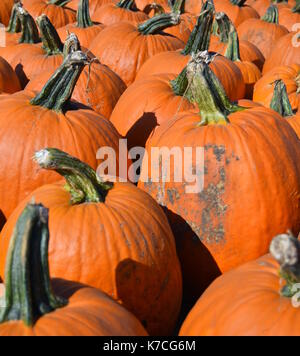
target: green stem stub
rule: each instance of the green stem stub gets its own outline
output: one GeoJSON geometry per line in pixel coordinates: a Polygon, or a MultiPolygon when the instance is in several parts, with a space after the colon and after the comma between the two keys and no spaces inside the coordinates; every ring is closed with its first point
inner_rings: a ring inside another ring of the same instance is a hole
{"type": "Polygon", "coordinates": [[[119,8],[120,8],[131,11],[135,11],[139,10],[137,8],[134,0],[121,0],[115,5],[119,8]]]}
{"type": "Polygon", "coordinates": [[[279,22],[279,15],[278,8],[277,6],[272,4],[267,10],[267,12],[261,17],[261,21],[262,20],[269,23],[278,24],[279,22]]]}
{"type": "Polygon", "coordinates": [[[241,7],[245,5],[243,4],[245,4],[247,0],[230,0],[230,2],[234,5],[241,7]]]}
{"type": "Polygon", "coordinates": [[[213,34],[219,37],[220,42],[224,43],[228,43],[229,35],[231,29],[232,23],[228,16],[223,12],[218,12],[215,16],[215,18],[213,26],[213,34]]]}
{"type": "Polygon", "coordinates": [[[20,6],[22,9],[22,3],[20,2],[16,2],[18,3],[15,3],[12,9],[10,18],[8,26],[6,30],[7,32],[12,33],[17,33],[21,32],[22,27],[21,26],[21,22],[19,16],[19,10],[20,6]]]}
{"type": "Polygon", "coordinates": [[[159,33],[165,29],[179,24],[180,22],[180,14],[176,14],[170,13],[168,14],[162,14],[154,17],[141,24],[138,25],[138,30],[141,34],[146,35],[153,35],[159,33]]]}
{"type": "Polygon", "coordinates": [[[61,6],[62,7],[69,3],[72,0],[48,0],[48,3],[51,4],[58,6],[61,6]]]}
{"type": "Polygon", "coordinates": [[[41,106],[43,107],[60,113],[63,112],[71,97],[76,84],[81,73],[85,65],[89,63],[86,54],[81,51],[76,51],[70,53],[64,60],[62,64],[48,81],[45,85],[41,91],[36,97],[31,100],[31,105],[41,106]]]}
{"type": "Polygon", "coordinates": [[[270,108],[279,113],[281,116],[286,117],[290,117],[294,115],[289,99],[285,83],[281,80],[276,80],[275,83],[273,96],[270,104],[270,108]]]}
{"type": "Polygon", "coordinates": [[[67,37],[65,41],[63,50],[64,58],[65,58],[70,54],[77,51],[81,51],[81,46],[78,38],[75,33],[70,33],[67,37]]]}
{"type": "Polygon", "coordinates": [[[181,53],[184,55],[190,55],[199,51],[203,51],[208,50],[210,42],[210,37],[211,35],[214,16],[214,8],[210,1],[207,1],[203,6],[200,14],[197,20],[197,22],[191,34],[185,47],[181,53]]]}
{"type": "Polygon", "coordinates": [[[280,277],[285,280],[286,284],[281,291],[281,295],[285,297],[292,298],[300,290],[294,286],[300,283],[300,242],[290,232],[287,234],[282,234],[275,237],[272,241],[270,247],[270,252],[280,265],[280,269],[279,273],[280,277]]]}
{"type": "Polygon", "coordinates": [[[95,203],[104,202],[108,191],[113,187],[112,183],[102,181],[95,171],[89,166],[78,159],[69,155],[64,152],[54,148],[46,148],[35,153],[34,160],[39,164],[41,168],[49,170],[54,170],[65,178],[67,183],[65,188],[71,193],[71,204],[90,203],[95,203]]]}
{"type": "Polygon", "coordinates": [[[225,57],[229,59],[234,62],[237,61],[241,61],[240,55],[240,51],[239,40],[237,32],[233,24],[232,24],[228,39],[228,44],[225,53],[225,57]]]}
{"type": "Polygon", "coordinates": [[[93,26],[93,23],[90,17],[89,6],[89,0],[80,0],[78,4],[77,17],[77,27],[82,28],[87,28],[93,26]]]}
{"type": "Polygon", "coordinates": [[[49,231],[48,226],[48,209],[40,205],[28,204],[19,218],[17,222],[11,239],[6,261],[5,280],[5,293],[2,304],[4,307],[0,309],[0,323],[11,321],[23,321],[25,325],[31,327],[42,315],[47,314],[59,308],[63,307],[69,303],[65,299],[55,296],[52,290],[49,273],[48,258],[49,231]]]}
{"type": "Polygon", "coordinates": [[[22,7],[17,7],[18,15],[21,25],[21,32],[22,32],[21,36],[19,40],[19,43],[36,43],[40,42],[40,40],[38,30],[35,22],[31,15],[24,9],[22,7]]]}
{"type": "Polygon", "coordinates": [[[36,19],[40,30],[43,46],[43,48],[47,54],[47,55],[51,55],[62,54],[63,50],[63,45],[57,32],[55,28],[52,24],[48,17],[44,14],[43,14],[36,19]]]}

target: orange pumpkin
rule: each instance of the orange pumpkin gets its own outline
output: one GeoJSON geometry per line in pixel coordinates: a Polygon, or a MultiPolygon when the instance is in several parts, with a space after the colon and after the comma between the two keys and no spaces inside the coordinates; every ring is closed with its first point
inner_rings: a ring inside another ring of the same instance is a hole
{"type": "Polygon", "coordinates": [[[184,47],[184,42],[161,31],[167,27],[176,25],[179,21],[179,17],[172,14],[163,14],[156,16],[137,26],[126,22],[123,22],[109,26],[98,34],[90,46],[90,51],[99,59],[101,63],[107,65],[115,72],[119,75],[126,85],[131,84],[134,80],[137,72],[145,61],[152,56],[160,52],[174,50],[184,47]]]}
{"type": "Polygon", "coordinates": [[[78,4],[77,15],[77,23],[72,23],[58,29],[57,32],[59,36],[64,43],[69,33],[74,33],[79,39],[80,43],[83,47],[88,48],[93,39],[102,31],[105,26],[102,24],[95,23],[91,20],[90,16],[89,7],[89,0],[80,0],[78,4]]]}
{"type": "Polygon", "coordinates": [[[247,0],[247,4],[253,8],[258,12],[260,16],[263,16],[266,12],[269,7],[272,3],[276,5],[279,9],[280,10],[283,8],[291,7],[295,6],[296,1],[294,0],[283,1],[281,0],[247,0]]]}
{"type": "Polygon", "coordinates": [[[283,7],[279,9],[279,23],[284,26],[290,31],[297,31],[300,27],[296,28],[296,27],[300,22],[300,1],[298,0],[298,3],[292,8],[287,7],[283,7]]]}
{"type": "Polygon", "coordinates": [[[87,56],[82,52],[76,51],[68,56],[46,84],[41,92],[37,94],[26,90],[13,94],[0,96],[0,153],[6,158],[1,161],[2,169],[0,173],[0,209],[6,218],[10,215],[19,202],[23,199],[34,189],[46,183],[50,183],[58,180],[57,175],[38,171],[31,158],[35,151],[40,149],[46,145],[56,146],[65,149],[81,158],[95,168],[100,164],[96,157],[97,150],[102,146],[110,146],[118,153],[119,141],[120,137],[112,125],[108,120],[91,110],[79,104],[69,102],[76,82],[87,61],[87,56]]]}
{"type": "Polygon", "coordinates": [[[49,262],[51,275],[55,277],[83,283],[101,289],[130,310],[144,325],[150,334],[163,335],[172,333],[180,309],[182,292],[180,266],[177,258],[174,238],[163,211],[151,197],[130,183],[113,183],[103,182],[89,166],[59,150],[48,148],[35,153],[35,159],[42,168],[56,171],[65,177],[68,186],[63,182],[44,186],[36,190],[21,203],[7,222],[1,234],[1,246],[0,269],[3,277],[3,265],[11,234],[19,215],[29,201],[33,200],[49,206],[50,218],[50,233],[49,262]]]}
{"type": "Polygon", "coordinates": [[[147,336],[146,332],[138,320],[131,314],[101,291],[86,286],[63,280],[50,280],[48,262],[49,229],[48,224],[48,209],[40,205],[28,204],[25,208],[17,221],[12,235],[6,265],[6,281],[4,295],[0,295],[5,302],[5,306],[0,309],[0,336],[124,336],[147,336]]]}
{"type": "Polygon", "coordinates": [[[56,28],[59,28],[66,25],[70,23],[74,23],[76,20],[76,15],[74,11],[64,6],[65,0],[21,0],[24,6],[31,15],[35,18],[43,14],[47,16],[56,28]]]}
{"type": "Polygon", "coordinates": [[[300,311],[298,307],[297,293],[299,289],[295,284],[300,282],[300,263],[299,259],[300,251],[299,240],[289,235],[284,234],[275,237],[272,242],[270,248],[271,253],[225,274],[214,282],[205,292],[191,311],[181,327],[180,336],[281,336],[300,336],[300,330],[298,318],[300,322],[300,311]],[[278,264],[280,264],[280,271],[278,274],[278,264]]]}
{"type": "Polygon", "coordinates": [[[299,91],[300,85],[300,63],[298,66],[297,64],[289,66],[276,66],[270,71],[263,76],[256,84],[254,88],[253,100],[264,105],[264,106],[269,107],[273,96],[273,83],[278,80],[283,80],[283,81],[287,88],[288,97],[292,107],[292,110],[297,110],[300,105],[300,95],[299,91]]]}
{"type": "Polygon", "coordinates": [[[268,9],[265,15],[260,19],[250,19],[243,22],[237,29],[240,39],[249,41],[258,47],[266,59],[269,58],[275,43],[279,39],[285,35],[288,34],[288,30],[283,26],[279,25],[278,14],[278,9],[276,5],[271,5],[268,9]]]}
{"type": "Polygon", "coordinates": [[[256,107],[246,110],[230,102],[220,84],[207,64],[207,59],[195,58],[188,66],[189,88],[185,94],[198,104],[199,112],[191,111],[174,115],[173,119],[156,128],[146,144],[148,159],[144,159],[140,181],[138,185],[164,206],[177,242],[177,248],[183,271],[184,290],[191,303],[195,301],[216,276],[252,259],[266,253],[271,237],[289,228],[298,234],[300,227],[300,146],[297,136],[286,120],[272,110],[264,107],[256,107]],[[170,150],[175,147],[174,155],[184,151],[185,147],[192,147],[192,155],[185,165],[186,178],[179,179],[178,173],[184,170],[172,156],[169,162],[165,155],[166,151],[158,150],[165,146],[170,150]],[[197,156],[196,147],[204,149],[197,156]],[[166,171],[169,164],[170,170],[166,171]],[[165,173],[170,171],[170,176],[165,173]]]}
{"type": "Polygon", "coordinates": [[[14,4],[14,0],[2,0],[0,4],[0,22],[6,26],[8,26],[12,9],[14,4]]]}
{"type": "Polygon", "coordinates": [[[117,4],[111,3],[106,4],[102,6],[98,10],[94,12],[93,19],[98,22],[102,23],[107,26],[123,21],[126,21],[136,25],[147,20],[148,16],[143,12],[137,9],[136,5],[134,0],[120,0],[117,4]]]}

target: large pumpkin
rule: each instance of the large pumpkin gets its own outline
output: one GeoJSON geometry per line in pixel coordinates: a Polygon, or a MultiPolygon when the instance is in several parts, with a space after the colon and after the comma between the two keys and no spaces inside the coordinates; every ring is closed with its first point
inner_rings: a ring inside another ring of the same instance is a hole
{"type": "Polygon", "coordinates": [[[105,26],[101,24],[93,22],[90,17],[89,6],[89,0],[80,0],[78,4],[77,14],[76,16],[77,22],[68,24],[66,26],[62,27],[57,30],[59,36],[64,43],[69,33],[73,33],[79,38],[80,44],[87,49],[92,41],[97,35],[105,26]]]}
{"type": "Polygon", "coordinates": [[[68,23],[72,23],[76,21],[76,15],[74,11],[64,6],[65,0],[22,0],[23,5],[27,10],[33,17],[37,17],[43,14],[47,16],[56,28],[58,28],[67,25],[68,23]]]}
{"type": "Polygon", "coordinates": [[[7,336],[122,336],[146,336],[146,332],[138,320],[126,310],[100,291],[86,286],[63,280],[50,280],[48,264],[48,245],[49,241],[48,210],[41,205],[28,204],[20,216],[12,233],[6,264],[5,291],[1,301],[5,303],[0,312],[0,336],[7,336]]]}
{"type": "Polygon", "coordinates": [[[203,295],[191,311],[182,326],[180,332],[180,336],[291,336],[300,336],[300,313],[298,300],[300,276],[300,263],[299,259],[300,251],[299,240],[289,235],[278,235],[272,242],[270,248],[271,253],[225,274],[214,282],[203,295]],[[278,262],[280,266],[280,273],[278,273],[278,262]]]}
{"type": "Polygon", "coordinates": [[[46,174],[37,169],[31,158],[35,151],[40,149],[46,145],[56,146],[66,150],[84,160],[95,168],[98,164],[96,156],[97,150],[102,146],[110,146],[118,153],[119,141],[120,137],[110,122],[102,116],[79,104],[70,105],[69,100],[77,80],[87,61],[87,56],[83,52],[77,51],[68,56],[60,67],[49,80],[39,94],[26,90],[13,94],[0,96],[0,152],[2,156],[0,178],[0,209],[6,218],[9,216],[18,203],[28,195],[31,191],[45,183],[57,181],[58,177],[54,174],[46,174]]]}
{"type": "Polygon", "coordinates": [[[174,238],[163,211],[151,197],[130,183],[104,183],[88,165],[56,149],[45,149],[35,153],[35,158],[42,168],[55,170],[66,178],[67,185],[63,182],[44,186],[36,190],[22,202],[8,221],[1,234],[1,275],[3,275],[3,264],[11,234],[17,219],[26,204],[33,199],[49,207],[50,215],[50,240],[49,259],[50,271],[52,276],[82,283],[98,288],[107,293],[136,315],[152,335],[164,335],[172,333],[178,315],[181,303],[181,272],[176,253],[174,238]]]}
{"type": "Polygon", "coordinates": [[[98,35],[91,44],[90,50],[95,56],[99,58],[100,62],[108,66],[119,75],[126,85],[130,84],[134,81],[136,74],[142,65],[147,59],[156,54],[165,51],[175,50],[184,47],[184,42],[161,31],[166,28],[178,24],[179,20],[179,15],[167,14],[162,14],[148,20],[144,23],[137,26],[129,23],[123,22],[109,26],[102,31],[98,35]]]}
{"type": "Polygon", "coordinates": [[[283,26],[279,25],[278,14],[278,9],[276,5],[271,5],[268,9],[265,15],[260,19],[250,19],[245,21],[237,28],[240,39],[249,41],[258,47],[266,59],[268,59],[277,40],[288,33],[288,30],[283,26]]]}
{"type": "Polygon", "coordinates": [[[286,120],[272,110],[261,107],[256,107],[246,110],[229,102],[220,84],[204,60],[196,59],[188,65],[189,88],[185,94],[199,105],[199,112],[188,112],[175,115],[173,119],[156,128],[146,145],[148,156],[144,161],[139,186],[151,195],[165,208],[177,242],[177,249],[182,266],[186,294],[194,301],[216,276],[265,253],[271,238],[276,234],[289,228],[298,234],[300,227],[300,146],[297,136],[286,120]],[[167,147],[175,156],[183,153],[187,146],[191,151],[184,153],[185,164],[184,169],[176,158],[170,157],[170,176],[168,168],[167,147]],[[179,179],[178,172],[184,172],[186,178],[179,179]]]}

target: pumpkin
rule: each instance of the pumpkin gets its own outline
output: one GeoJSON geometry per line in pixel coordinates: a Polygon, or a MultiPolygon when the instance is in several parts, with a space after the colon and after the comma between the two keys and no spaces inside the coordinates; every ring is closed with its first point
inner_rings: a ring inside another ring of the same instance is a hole
{"type": "Polygon", "coordinates": [[[120,0],[117,4],[111,3],[106,4],[102,6],[94,13],[93,17],[94,21],[100,22],[107,26],[117,23],[121,21],[126,21],[136,25],[147,20],[148,16],[143,12],[137,9],[136,5],[134,0],[120,0]]]}
{"type": "Polygon", "coordinates": [[[138,320],[131,314],[101,291],[86,286],[63,280],[50,280],[48,261],[49,230],[48,223],[48,209],[41,205],[28,204],[16,223],[15,229],[11,237],[10,245],[6,263],[6,278],[5,291],[1,301],[5,303],[0,312],[0,336],[121,336],[146,336],[146,332],[138,320]]]}
{"type": "Polygon", "coordinates": [[[293,32],[286,35],[279,39],[273,47],[270,56],[266,61],[263,68],[263,74],[267,73],[275,67],[278,66],[287,66],[291,65],[296,64],[300,65],[300,33],[293,32]]]}
{"type": "MultiPolygon", "coordinates": [[[[230,32],[234,27],[231,21],[226,14],[221,12],[215,15],[215,21],[213,27],[213,31],[210,42],[209,49],[211,51],[217,52],[223,55],[225,55],[229,42],[229,37],[230,32]]],[[[240,58],[241,60],[253,63],[261,70],[262,70],[265,60],[264,56],[258,48],[254,45],[248,41],[245,41],[238,38],[239,42],[240,58]]]]}
{"type": "Polygon", "coordinates": [[[296,110],[300,105],[300,97],[299,93],[300,83],[300,65],[296,65],[275,67],[267,73],[255,84],[253,98],[254,101],[262,104],[267,107],[269,107],[273,96],[273,83],[278,80],[283,80],[283,81],[287,88],[288,97],[292,107],[292,110],[296,110]]]}
{"type": "Polygon", "coordinates": [[[105,26],[101,24],[97,24],[92,21],[90,17],[89,8],[89,0],[80,0],[78,5],[77,16],[77,23],[72,23],[58,29],[57,32],[59,36],[64,43],[69,33],[74,33],[78,38],[82,46],[88,48],[90,44],[97,34],[101,32],[105,26]]]}
{"type": "Polygon", "coordinates": [[[30,91],[23,91],[8,95],[0,95],[0,153],[6,158],[1,161],[2,168],[0,174],[0,209],[6,218],[10,215],[19,202],[34,189],[46,183],[50,183],[58,180],[57,175],[38,171],[31,158],[35,151],[47,145],[53,145],[65,149],[83,159],[95,168],[99,163],[96,157],[97,150],[102,146],[110,146],[117,152],[120,138],[113,126],[108,120],[91,110],[79,104],[68,102],[79,76],[87,62],[87,57],[82,51],[75,51],[69,55],[45,85],[41,92],[37,94],[30,91]]]}
{"type": "Polygon", "coordinates": [[[182,292],[180,267],[176,252],[174,238],[163,211],[151,197],[130,183],[117,182],[113,183],[105,182],[86,164],[59,150],[49,148],[37,152],[34,157],[38,164],[43,168],[56,171],[66,179],[67,185],[63,182],[44,186],[36,190],[21,203],[8,221],[1,233],[1,275],[9,240],[17,218],[25,205],[34,197],[35,201],[47,205],[50,213],[50,245],[49,262],[51,275],[55,277],[83,283],[101,289],[123,305],[141,321],[150,334],[163,335],[172,333],[180,309],[182,292]]]}
{"type": "Polygon", "coordinates": [[[279,9],[289,7],[293,7],[295,4],[295,0],[281,1],[283,0],[272,0],[274,1],[266,0],[247,0],[247,4],[253,8],[258,12],[260,16],[263,16],[271,4],[272,3],[276,5],[279,9]]]}
{"type": "Polygon", "coordinates": [[[21,90],[21,86],[18,79],[17,75],[9,64],[4,58],[0,57],[0,93],[6,93],[11,94],[21,90]]]}
{"type": "MultiPolygon", "coordinates": [[[[91,0],[93,1],[89,1],[90,8],[90,12],[91,18],[96,10],[97,11],[101,6],[102,6],[109,3],[116,3],[119,1],[117,0],[91,0]]],[[[79,2],[81,0],[70,0],[66,5],[66,7],[75,10],[73,11],[77,11],[79,2]]]]}
{"type": "Polygon", "coordinates": [[[278,9],[276,5],[271,5],[268,9],[265,15],[259,19],[250,19],[243,22],[237,29],[240,40],[246,40],[252,43],[258,47],[267,60],[270,56],[271,52],[277,40],[288,33],[288,30],[283,26],[279,25],[278,20],[278,9]]]}
{"type": "Polygon", "coordinates": [[[243,265],[234,270],[227,273],[217,279],[205,292],[191,311],[181,327],[180,336],[202,336],[206,335],[217,336],[293,336],[300,335],[298,319],[300,320],[300,311],[297,307],[299,290],[296,283],[300,280],[300,264],[299,260],[300,250],[299,241],[291,235],[283,234],[275,237],[270,246],[271,253],[243,265]],[[281,266],[278,274],[278,264],[281,266]]]}
{"type": "Polygon", "coordinates": [[[53,24],[55,28],[59,28],[64,26],[70,23],[74,23],[76,20],[76,15],[74,11],[64,6],[65,0],[21,0],[24,6],[31,15],[35,18],[43,14],[47,16],[53,24]]]}
{"type": "Polygon", "coordinates": [[[235,26],[237,27],[245,21],[251,19],[259,19],[259,15],[256,10],[246,4],[245,5],[246,0],[214,0],[214,2],[215,8],[217,12],[222,12],[226,13],[229,18],[230,18],[234,25],[235,26]]]}
{"type": "Polygon", "coordinates": [[[0,6],[0,22],[6,26],[8,26],[10,18],[10,15],[14,4],[14,0],[2,0],[0,6]]]}
{"type": "Polygon", "coordinates": [[[126,85],[131,84],[134,80],[137,72],[145,61],[150,57],[160,52],[174,50],[185,47],[183,42],[177,38],[160,31],[166,28],[178,24],[179,20],[179,15],[167,14],[163,14],[154,17],[139,25],[134,25],[127,22],[123,22],[109,26],[99,33],[91,44],[89,49],[102,63],[108,66],[119,75],[126,85]]]}
{"type": "Polygon", "coordinates": [[[297,5],[296,4],[294,8],[284,7],[279,10],[279,23],[284,26],[290,31],[295,31],[299,29],[294,26],[298,26],[296,25],[300,23],[300,1],[298,0],[297,5]]]}
{"type": "MultiPolygon", "coordinates": [[[[136,76],[136,80],[145,79],[150,75],[164,73],[173,73],[177,75],[183,70],[192,56],[199,51],[205,51],[208,49],[210,40],[210,34],[212,26],[213,14],[213,8],[209,0],[204,5],[195,27],[184,49],[180,51],[171,51],[160,53],[148,59],[140,69],[136,76]]],[[[215,73],[222,83],[230,99],[234,101],[243,98],[245,93],[245,84],[241,72],[237,66],[231,61],[219,55],[211,65],[215,73]]]]}
{"type": "Polygon", "coordinates": [[[189,83],[186,96],[198,104],[199,111],[188,111],[174,115],[173,119],[157,127],[146,143],[147,159],[144,159],[140,179],[138,186],[157,200],[165,209],[176,240],[178,253],[182,267],[185,297],[192,304],[217,276],[247,261],[252,260],[266,253],[271,237],[290,228],[295,233],[299,233],[300,223],[299,197],[300,193],[300,148],[298,138],[286,120],[271,109],[260,107],[245,109],[230,102],[216,77],[207,64],[209,60],[199,57],[190,62],[187,68],[189,83]],[[167,166],[161,162],[168,162],[164,153],[166,147],[170,150],[176,146],[176,151],[171,151],[175,155],[188,147],[193,150],[186,153],[188,160],[184,167],[186,178],[180,179],[175,159],[171,158],[167,166]],[[197,154],[197,147],[203,148],[197,154]]]}

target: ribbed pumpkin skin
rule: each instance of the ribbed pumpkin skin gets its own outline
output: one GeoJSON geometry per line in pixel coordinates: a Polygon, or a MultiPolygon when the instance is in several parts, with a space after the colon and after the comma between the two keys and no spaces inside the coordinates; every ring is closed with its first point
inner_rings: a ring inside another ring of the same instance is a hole
{"type": "MultiPolygon", "coordinates": [[[[244,98],[245,90],[245,86],[241,72],[237,66],[231,61],[221,56],[217,56],[210,65],[211,68],[217,76],[224,88],[230,100],[235,101],[244,98]]],[[[191,57],[182,55],[179,51],[170,51],[168,52],[160,53],[148,59],[139,71],[136,77],[136,81],[145,78],[149,75],[164,73],[170,73],[179,74],[187,64],[191,57]]]]}
{"type": "Polygon", "coordinates": [[[100,24],[96,24],[96,25],[85,28],[81,28],[77,27],[77,23],[71,23],[73,24],[68,24],[65,26],[57,29],[57,33],[58,33],[60,37],[62,42],[66,42],[65,41],[68,35],[68,33],[74,33],[78,38],[81,46],[85,48],[88,48],[94,39],[105,27],[104,25],[100,24]]]}
{"type": "Polygon", "coordinates": [[[21,87],[17,76],[10,65],[9,64],[4,58],[0,57],[0,93],[7,93],[11,94],[21,90],[21,87]]]}
{"type": "Polygon", "coordinates": [[[58,279],[52,280],[52,286],[55,293],[62,297],[68,298],[68,305],[51,313],[45,315],[38,320],[32,328],[26,327],[22,321],[13,321],[0,324],[0,336],[146,336],[147,333],[137,319],[129,312],[115,302],[105,294],[98,290],[85,286],[58,279]]]}
{"type": "Polygon", "coordinates": [[[246,61],[236,61],[235,64],[239,68],[242,73],[246,88],[245,97],[249,99],[252,99],[253,95],[253,89],[256,82],[260,79],[262,75],[261,72],[257,66],[253,63],[246,61]]]}
{"type": "Polygon", "coordinates": [[[48,17],[55,28],[59,28],[68,24],[76,21],[76,15],[75,11],[71,10],[64,6],[64,7],[59,6],[48,3],[48,0],[23,0],[22,2],[26,10],[35,18],[43,14],[44,14],[48,17]]]}
{"type": "Polygon", "coordinates": [[[164,32],[172,35],[178,38],[184,42],[186,44],[194,27],[197,21],[197,17],[188,13],[185,13],[180,16],[180,22],[178,25],[170,27],[164,30],[164,32]]]}
{"type": "Polygon", "coordinates": [[[297,114],[293,116],[289,117],[286,118],[288,122],[294,130],[299,138],[300,140],[300,106],[299,106],[297,114]]]}
{"type": "Polygon", "coordinates": [[[228,15],[228,16],[234,24],[236,28],[238,26],[245,21],[252,18],[257,19],[259,18],[259,15],[256,10],[251,7],[247,5],[244,5],[240,7],[237,5],[233,5],[230,0],[214,0],[214,2],[215,8],[217,12],[223,12],[228,15]]]}
{"type": "MultiPolygon", "coordinates": [[[[270,56],[266,61],[263,70],[263,75],[274,68],[274,67],[279,66],[296,64],[300,65],[300,46],[293,45],[293,39],[296,39],[296,33],[294,32],[280,38],[273,47],[270,56]]],[[[300,43],[300,40],[297,41],[300,43]]]]}
{"type": "Polygon", "coordinates": [[[117,7],[115,4],[110,3],[104,5],[96,11],[94,12],[93,17],[93,21],[102,23],[107,26],[124,21],[130,22],[135,25],[145,21],[149,18],[144,12],[140,11],[133,11],[117,7]]]}
{"type": "Polygon", "coordinates": [[[109,66],[112,70],[118,74],[125,83],[127,85],[131,84],[135,79],[137,72],[145,61],[149,58],[160,52],[176,50],[184,47],[184,43],[175,37],[160,34],[152,35],[142,35],[137,29],[137,27],[129,23],[123,22],[124,23],[115,24],[106,28],[95,38],[90,47],[90,51],[99,59],[101,63],[109,66]]]}
{"type": "Polygon", "coordinates": [[[300,14],[298,13],[293,13],[289,7],[285,7],[287,8],[281,8],[279,11],[279,23],[287,28],[290,32],[293,30],[293,26],[300,23],[300,14]]]}
{"type": "MultiPolygon", "coordinates": [[[[257,258],[268,251],[270,241],[277,234],[290,228],[297,233],[299,229],[300,183],[300,145],[297,137],[285,119],[270,109],[258,107],[246,111],[229,115],[230,124],[199,126],[200,119],[198,115],[186,113],[179,114],[175,119],[157,128],[146,144],[146,148],[151,162],[151,147],[204,147],[204,189],[198,194],[187,194],[184,184],[174,182],[174,173],[173,160],[171,160],[171,175],[170,182],[163,183],[147,182],[139,182],[139,186],[157,200],[166,209],[174,235],[177,240],[177,247],[183,270],[183,280],[187,285],[192,298],[197,298],[215,277],[221,272],[225,272],[247,261],[257,258]]],[[[193,165],[195,166],[195,152],[193,152],[193,165]]],[[[148,178],[152,167],[148,166],[148,178]]]]}
{"type": "Polygon", "coordinates": [[[296,80],[300,73],[300,65],[296,65],[286,66],[273,67],[273,69],[265,74],[256,84],[254,88],[253,100],[264,105],[264,106],[269,107],[272,99],[274,88],[274,82],[277,80],[282,79],[286,86],[289,99],[293,110],[297,110],[300,105],[300,94],[297,94],[298,87],[300,84],[296,80]]]}
{"type": "Polygon", "coordinates": [[[266,22],[259,19],[250,19],[243,22],[237,29],[240,40],[246,40],[252,43],[258,47],[266,59],[269,58],[275,44],[277,40],[278,40],[285,35],[288,34],[288,30],[283,26],[276,24],[266,22]]]}
{"type": "Polygon", "coordinates": [[[14,0],[2,0],[0,4],[0,22],[6,26],[8,26],[11,13],[12,8],[14,4],[14,0]]]}
{"type": "Polygon", "coordinates": [[[214,282],[201,297],[184,322],[180,331],[180,336],[252,336],[293,336],[300,335],[300,310],[292,306],[291,300],[280,296],[279,292],[282,287],[278,273],[279,265],[270,255],[266,255],[253,262],[250,262],[236,269],[225,274],[214,282]]]}
{"type": "Polygon", "coordinates": [[[96,158],[96,153],[101,146],[110,146],[118,152],[119,141],[120,137],[110,122],[91,110],[81,109],[77,106],[77,110],[68,110],[65,115],[37,106],[33,106],[28,103],[34,96],[33,92],[23,91],[10,95],[0,95],[0,152],[2,156],[0,178],[0,209],[7,218],[18,204],[22,200],[32,191],[41,185],[59,180],[59,176],[53,173],[45,172],[38,169],[32,159],[33,155],[36,151],[46,147],[57,147],[77,157],[91,165],[95,169],[99,164],[96,158]]]}
{"type": "Polygon", "coordinates": [[[89,203],[70,206],[70,195],[64,188],[64,182],[43,186],[28,196],[25,202],[22,202],[11,216],[1,233],[0,239],[1,253],[0,260],[2,277],[7,247],[17,218],[23,209],[24,205],[34,197],[36,202],[43,202],[50,210],[49,229],[51,238],[49,248],[50,276],[83,283],[100,289],[122,304],[142,321],[145,321],[146,328],[151,335],[166,335],[172,332],[180,309],[182,289],[180,268],[176,253],[174,238],[164,213],[155,201],[148,195],[129,183],[116,183],[106,196],[105,203],[89,203]]]}
{"type": "MultiPolygon", "coordinates": [[[[119,76],[112,71],[107,66],[94,62],[91,67],[90,74],[88,68],[84,69],[80,76],[76,86],[72,95],[72,99],[77,101],[92,108],[93,110],[107,118],[109,118],[115,106],[123,92],[125,91],[126,87],[125,83],[121,80],[119,76]]],[[[26,89],[31,90],[40,91],[44,85],[53,74],[53,70],[49,70],[38,74],[30,81],[26,87],[26,89]]]]}

